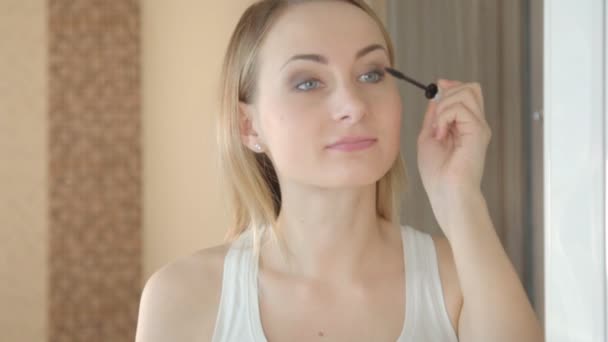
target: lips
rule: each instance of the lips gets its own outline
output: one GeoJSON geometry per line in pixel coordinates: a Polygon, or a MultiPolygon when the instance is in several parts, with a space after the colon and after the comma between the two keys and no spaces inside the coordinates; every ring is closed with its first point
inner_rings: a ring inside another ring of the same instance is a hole
{"type": "Polygon", "coordinates": [[[377,139],[370,137],[345,137],[328,146],[329,149],[336,149],[340,150],[349,151],[364,149],[376,143],[377,139]]]}
{"type": "Polygon", "coordinates": [[[348,144],[353,144],[365,142],[375,141],[378,140],[372,137],[345,137],[343,138],[342,138],[336,142],[328,146],[329,147],[334,147],[339,145],[348,144]]]}

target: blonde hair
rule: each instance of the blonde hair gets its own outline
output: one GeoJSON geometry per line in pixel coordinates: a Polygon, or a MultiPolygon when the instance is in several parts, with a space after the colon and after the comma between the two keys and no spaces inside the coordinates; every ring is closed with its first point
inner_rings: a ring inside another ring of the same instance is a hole
{"type": "MultiPolygon", "coordinates": [[[[254,98],[256,89],[257,58],[264,39],[280,15],[291,4],[315,0],[261,0],[250,6],[241,17],[231,37],[225,56],[221,79],[221,110],[217,126],[217,132],[219,151],[220,174],[227,184],[228,193],[233,212],[232,223],[225,237],[225,242],[232,242],[247,230],[251,230],[255,241],[254,250],[259,251],[259,238],[264,227],[270,227],[274,238],[282,239],[277,227],[276,222],[281,206],[281,192],[275,169],[270,159],[263,153],[257,154],[245,147],[242,142],[240,132],[239,101],[248,102],[254,98]]],[[[392,222],[399,222],[400,194],[405,188],[407,179],[403,158],[400,153],[389,171],[376,183],[376,209],[379,216],[392,222]]],[[[394,65],[394,48],[389,35],[381,21],[372,9],[362,0],[339,0],[353,5],[364,11],[377,23],[385,38],[391,65],[394,65]]]]}

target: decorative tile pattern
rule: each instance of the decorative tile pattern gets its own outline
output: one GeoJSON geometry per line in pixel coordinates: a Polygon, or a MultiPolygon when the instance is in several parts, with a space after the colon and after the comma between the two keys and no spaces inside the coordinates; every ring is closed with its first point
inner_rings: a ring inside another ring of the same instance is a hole
{"type": "Polygon", "coordinates": [[[140,8],[137,0],[93,0],[87,1],[49,0],[49,215],[50,262],[49,267],[49,341],[133,341],[136,322],[141,280],[141,173],[140,72],[140,8]]]}

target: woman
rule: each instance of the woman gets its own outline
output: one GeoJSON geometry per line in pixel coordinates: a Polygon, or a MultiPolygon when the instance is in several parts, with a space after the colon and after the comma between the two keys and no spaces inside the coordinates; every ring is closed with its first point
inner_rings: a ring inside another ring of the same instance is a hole
{"type": "Polygon", "coordinates": [[[399,224],[397,210],[405,174],[399,150],[402,105],[395,80],[383,71],[394,64],[392,44],[380,21],[363,1],[265,0],[252,5],[241,18],[229,44],[223,72],[223,109],[218,126],[220,154],[234,203],[235,222],[226,245],[207,249],[163,267],[150,278],[142,294],[137,341],[453,341],[542,341],[541,328],[493,228],[480,187],[486,150],[491,134],[484,115],[482,92],[478,84],[440,80],[441,99],[429,102],[418,141],[419,170],[433,210],[446,237],[431,236],[399,224]]]}

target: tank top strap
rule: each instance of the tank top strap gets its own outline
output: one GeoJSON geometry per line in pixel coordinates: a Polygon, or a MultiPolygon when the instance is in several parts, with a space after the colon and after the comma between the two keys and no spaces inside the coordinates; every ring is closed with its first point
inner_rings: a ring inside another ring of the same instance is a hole
{"type": "Polygon", "coordinates": [[[252,278],[256,273],[257,269],[255,263],[252,246],[252,232],[246,231],[236,240],[231,245],[225,257],[222,284],[219,307],[212,341],[217,342],[224,342],[242,340],[251,340],[252,329],[251,320],[251,313],[255,311],[251,306],[252,303],[257,303],[257,301],[251,299],[253,292],[257,292],[257,284],[252,278]]]}
{"type": "Polygon", "coordinates": [[[412,310],[408,326],[405,330],[410,329],[410,333],[416,337],[415,341],[457,341],[457,337],[449,319],[445,305],[438,265],[438,261],[434,242],[430,234],[416,230],[410,226],[405,226],[405,240],[404,244],[407,263],[407,284],[410,288],[408,300],[412,302],[412,310]]]}
{"type": "Polygon", "coordinates": [[[405,296],[406,300],[405,307],[405,319],[402,332],[397,342],[413,341],[415,329],[417,324],[418,310],[418,290],[421,286],[419,276],[420,272],[416,249],[418,248],[417,244],[412,235],[416,233],[412,228],[406,225],[401,225],[401,233],[405,271],[405,296]]]}

